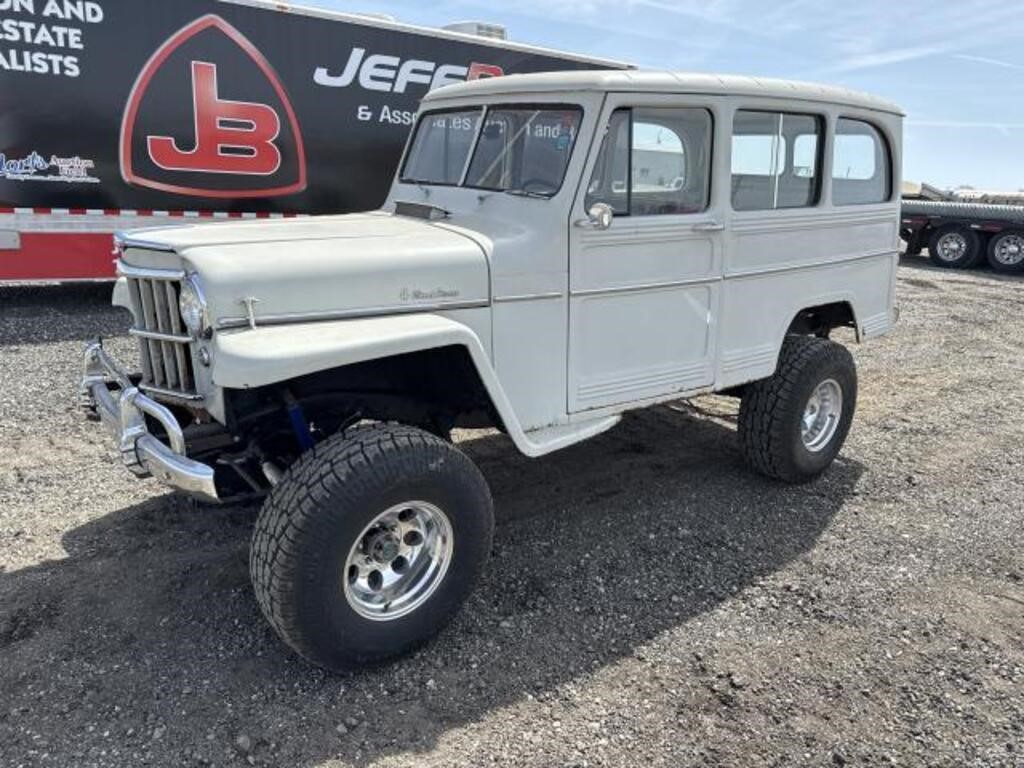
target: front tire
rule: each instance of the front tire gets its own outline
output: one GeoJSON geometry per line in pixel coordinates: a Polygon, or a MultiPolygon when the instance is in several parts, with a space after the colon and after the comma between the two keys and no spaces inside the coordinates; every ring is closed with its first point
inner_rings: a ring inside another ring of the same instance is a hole
{"type": "Polygon", "coordinates": [[[845,347],[829,340],[806,336],[788,336],[783,344],[776,374],[747,386],[740,407],[738,429],[743,454],[752,467],[766,476],[792,483],[806,482],[818,476],[828,468],[840,451],[849,430],[856,405],[857,385],[856,368],[852,357],[845,347]]]}
{"type": "Polygon", "coordinates": [[[299,459],[272,491],[257,521],[250,552],[250,571],[257,600],[265,616],[285,643],[308,661],[334,672],[384,661],[414,649],[434,635],[453,617],[474,585],[489,555],[493,532],[493,506],[487,483],[473,463],[454,446],[422,430],[394,425],[358,427],[324,441],[299,459]]]}
{"type": "Polygon", "coordinates": [[[997,272],[1012,274],[1024,272],[1024,231],[1007,231],[992,236],[988,248],[987,257],[990,265],[997,272]]]}

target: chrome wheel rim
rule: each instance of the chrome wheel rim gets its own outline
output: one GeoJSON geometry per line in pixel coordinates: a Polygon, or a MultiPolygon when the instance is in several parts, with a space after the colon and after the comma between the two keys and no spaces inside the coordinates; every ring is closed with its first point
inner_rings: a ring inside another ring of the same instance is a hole
{"type": "Polygon", "coordinates": [[[801,437],[804,445],[810,452],[818,452],[828,445],[837,431],[842,412],[843,399],[842,388],[834,379],[827,379],[817,386],[808,401],[801,420],[801,437]]]}
{"type": "Polygon", "coordinates": [[[965,236],[958,232],[950,232],[939,238],[936,247],[938,257],[944,261],[950,262],[955,261],[963,257],[967,250],[968,246],[967,240],[965,236]]]}
{"type": "Polygon", "coordinates": [[[1003,265],[1012,266],[1016,265],[1024,261],[1024,236],[1015,234],[1010,234],[999,237],[993,248],[993,254],[996,261],[1003,265]]]}
{"type": "Polygon", "coordinates": [[[362,617],[376,621],[389,621],[405,616],[420,607],[433,593],[443,580],[451,561],[454,548],[452,526],[446,514],[436,505],[423,501],[409,501],[391,507],[374,518],[363,530],[350,550],[341,577],[344,594],[351,608],[362,617]]]}

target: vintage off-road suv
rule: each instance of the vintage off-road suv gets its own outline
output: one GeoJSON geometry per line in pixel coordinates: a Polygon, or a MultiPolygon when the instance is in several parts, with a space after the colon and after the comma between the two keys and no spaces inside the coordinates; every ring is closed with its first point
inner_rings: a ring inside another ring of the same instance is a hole
{"type": "Polygon", "coordinates": [[[453,426],[496,426],[527,456],[540,456],[609,430],[627,410],[712,391],[740,396],[739,446],[756,470],[783,481],[803,482],[824,471],[840,451],[855,411],[856,373],[850,353],[828,337],[836,327],[851,327],[860,341],[893,327],[902,115],[895,105],[839,88],[745,78],[621,71],[512,76],[441,88],[426,96],[388,200],[381,210],[363,214],[145,230],[121,236],[117,302],[131,308],[140,354],[139,373],[120,367],[97,340],[86,348],[83,392],[113,433],[127,467],[208,500],[266,493],[251,545],[251,574],[260,607],[281,637],[302,656],[329,669],[347,668],[407,651],[435,633],[457,610],[477,577],[492,545],[492,501],[483,475],[448,437],[453,426]]]}

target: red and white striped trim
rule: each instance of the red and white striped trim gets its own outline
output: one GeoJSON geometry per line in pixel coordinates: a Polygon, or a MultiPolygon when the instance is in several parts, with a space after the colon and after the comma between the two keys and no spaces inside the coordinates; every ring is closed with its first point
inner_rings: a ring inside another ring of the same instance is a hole
{"type": "Polygon", "coordinates": [[[0,283],[15,282],[114,279],[113,235],[115,231],[163,227],[183,226],[192,223],[247,219],[282,219],[306,215],[293,213],[202,211],[171,211],[112,209],[82,209],[39,207],[29,208],[0,206],[0,229],[17,231],[16,247],[0,251],[0,283]]]}
{"type": "Polygon", "coordinates": [[[161,218],[264,219],[292,218],[305,215],[293,212],[255,212],[199,211],[133,209],[99,209],[35,207],[29,208],[0,206],[0,214],[72,216],[148,217],[161,218]]]}

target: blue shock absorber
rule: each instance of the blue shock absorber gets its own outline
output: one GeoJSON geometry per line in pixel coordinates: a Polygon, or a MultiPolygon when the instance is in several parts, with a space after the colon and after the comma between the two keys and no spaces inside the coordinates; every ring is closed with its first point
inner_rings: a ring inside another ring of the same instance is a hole
{"type": "Polygon", "coordinates": [[[302,451],[306,451],[314,447],[315,442],[308,423],[301,406],[289,390],[284,390],[284,398],[287,412],[295,435],[302,451]]]}

